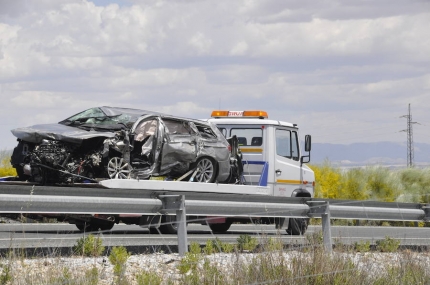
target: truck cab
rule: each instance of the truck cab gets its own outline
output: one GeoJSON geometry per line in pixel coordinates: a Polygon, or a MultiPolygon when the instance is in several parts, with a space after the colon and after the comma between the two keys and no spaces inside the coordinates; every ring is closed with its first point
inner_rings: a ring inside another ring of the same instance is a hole
{"type": "Polygon", "coordinates": [[[243,170],[243,184],[252,185],[268,186],[272,196],[293,197],[312,197],[314,192],[315,180],[314,172],[304,163],[310,162],[311,138],[309,135],[305,135],[304,151],[306,154],[302,153],[299,137],[299,130],[297,124],[274,120],[269,119],[266,111],[227,111],[217,110],[212,112],[209,122],[216,124],[225,137],[229,137],[236,136],[242,156],[243,170]]]}

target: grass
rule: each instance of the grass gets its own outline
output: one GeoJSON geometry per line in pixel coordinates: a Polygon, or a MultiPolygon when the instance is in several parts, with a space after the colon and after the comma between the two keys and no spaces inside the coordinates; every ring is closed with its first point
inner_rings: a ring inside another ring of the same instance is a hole
{"type": "MultiPolygon", "coordinates": [[[[248,238],[244,235],[233,244],[234,252],[227,253],[214,249],[214,244],[218,244],[220,240],[207,241],[204,246],[194,242],[190,244],[190,251],[182,258],[177,255],[153,254],[151,258],[158,258],[157,263],[146,261],[145,255],[133,256],[123,247],[114,247],[104,252],[108,256],[87,256],[79,254],[69,258],[53,258],[27,259],[10,254],[0,260],[0,284],[10,285],[21,284],[66,284],[70,285],[87,284],[116,284],[121,285],[136,284],[140,285],[209,284],[243,285],[254,284],[335,284],[350,285],[373,284],[430,284],[430,256],[426,253],[421,253],[406,251],[398,251],[397,240],[387,237],[380,242],[390,251],[381,248],[371,252],[367,242],[357,243],[347,251],[336,250],[331,254],[324,252],[319,233],[306,236],[307,245],[298,250],[289,250],[278,236],[260,236],[259,243],[252,252],[239,253],[240,243],[253,240],[255,237],[248,238]],[[167,260],[162,258],[167,256],[167,260]]],[[[217,248],[222,249],[221,245],[217,248]]]]}

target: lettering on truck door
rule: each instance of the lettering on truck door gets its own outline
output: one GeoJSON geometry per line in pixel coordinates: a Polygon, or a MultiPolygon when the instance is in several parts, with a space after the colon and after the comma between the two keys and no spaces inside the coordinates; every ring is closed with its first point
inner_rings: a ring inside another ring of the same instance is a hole
{"type": "Polygon", "coordinates": [[[293,191],[301,187],[300,162],[300,157],[297,131],[285,128],[277,127],[275,131],[276,142],[275,151],[275,158],[274,173],[275,177],[274,182],[274,196],[281,196],[290,197],[293,191]]]}

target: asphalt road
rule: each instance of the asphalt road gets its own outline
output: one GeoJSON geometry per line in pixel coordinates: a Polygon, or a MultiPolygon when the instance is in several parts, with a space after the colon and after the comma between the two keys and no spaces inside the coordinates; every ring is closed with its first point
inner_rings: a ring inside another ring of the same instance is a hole
{"type": "MultiPolygon", "coordinates": [[[[0,225],[0,248],[4,251],[11,248],[31,250],[42,249],[46,253],[53,253],[57,250],[71,249],[84,234],[78,231],[74,225],[64,224],[36,224],[6,223],[0,225]]],[[[401,240],[401,245],[414,246],[430,246],[430,228],[402,227],[391,227],[331,226],[333,243],[352,244],[357,241],[370,241],[372,245],[378,240],[383,239],[387,236],[401,240]]],[[[177,239],[176,235],[150,234],[148,230],[135,225],[118,224],[111,230],[92,234],[99,235],[103,240],[103,245],[108,247],[120,245],[136,249],[140,252],[176,251],[177,239]]],[[[218,238],[225,242],[235,243],[239,235],[248,234],[258,238],[264,238],[268,236],[280,236],[286,245],[296,246],[307,243],[307,239],[302,236],[288,236],[285,231],[278,232],[273,225],[233,225],[226,234],[213,234],[208,226],[188,224],[188,242],[194,242],[204,243],[209,239],[218,238]]],[[[321,226],[310,226],[306,234],[310,234],[321,231],[321,226]]]]}

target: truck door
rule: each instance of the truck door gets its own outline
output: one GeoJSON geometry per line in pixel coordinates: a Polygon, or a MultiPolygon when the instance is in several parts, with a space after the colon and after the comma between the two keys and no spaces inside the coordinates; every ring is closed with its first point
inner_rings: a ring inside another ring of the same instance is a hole
{"type": "Polygon", "coordinates": [[[274,179],[274,196],[282,196],[289,197],[292,195],[293,191],[300,188],[302,183],[301,178],[300,158],[298,137],[297,130],[280,127],[275,128],[275,152],[274,179]]]}

